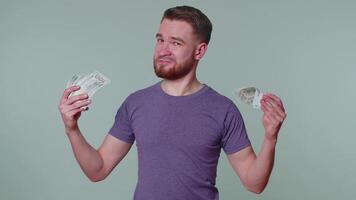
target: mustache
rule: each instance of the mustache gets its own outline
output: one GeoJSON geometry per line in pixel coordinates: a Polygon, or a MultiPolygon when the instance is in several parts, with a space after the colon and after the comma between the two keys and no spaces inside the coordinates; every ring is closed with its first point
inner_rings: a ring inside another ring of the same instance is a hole
{"type": "Polygon", "coordinates": [[[157,60],[162,60],[160,59],[165,60],[174,61],[176,60],[172,57],[168,56],[160,56],[155,59],[157,60]]]}

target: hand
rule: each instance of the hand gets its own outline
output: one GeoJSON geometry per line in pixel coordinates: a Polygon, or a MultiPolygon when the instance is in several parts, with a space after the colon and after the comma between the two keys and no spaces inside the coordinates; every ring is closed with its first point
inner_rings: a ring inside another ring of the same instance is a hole
{"type": "Polygon", "coordinates": [[[265,135],[267,139],[277,140],[278,133],[287,115],[284,108],[283,104],[279,97],[273,94],[269,93],[266,94],[264,94],[261,100],[261,108],[264,113],[262,120],[264,128],[265,128],[265,135]]]}
{"type": "Polygon", "coordinates": [[[77,96],[69,97],[69,95],[73,92],[78,90],[81,88],[78,86],[73,86],[68,88],[67,88],[64,92],[62,97],[60,101],[59,108],[64,125],[67,132],[73,130],[78,129],[78,124],[77,122],[80,116],[82,111],[88,110],[86,106],[88,106],[91,102],[87,94],[75,95],[77,96]]]}

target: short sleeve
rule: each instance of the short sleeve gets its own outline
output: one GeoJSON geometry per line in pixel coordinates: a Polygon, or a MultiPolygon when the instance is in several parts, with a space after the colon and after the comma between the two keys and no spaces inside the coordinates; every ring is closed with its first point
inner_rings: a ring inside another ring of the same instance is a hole
{"type": "Polygon", "coordinates": [[[109,134],[125,142],[133,144],[135,140],[135,137],[131,127],[130,121],[129,110],[128,101],[128,97],[122,104],[118,110],[116,114],[114,123],[112,127],[109,132],[109,134]]]}
{"type": "Polygon", "coordinates": [[[222,138],[221,143],[221,145],[223,149],[226,154],[231,154],[237,152],[250,145],[251,145],[250,141],[247,134],[244,122],[242,116],[240,112],[234,103],[232,103],[229,107],[224,122],[224,129],[222,138]]]}

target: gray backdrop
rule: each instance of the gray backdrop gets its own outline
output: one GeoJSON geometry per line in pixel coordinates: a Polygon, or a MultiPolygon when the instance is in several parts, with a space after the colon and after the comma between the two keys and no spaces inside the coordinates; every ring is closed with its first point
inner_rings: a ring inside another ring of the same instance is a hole
{"type": "Polygon", "coordinates": [[[198,68],[198,78],[235,102],[242,112],[255,152],[259,151],[263,136],[260,112],[238,102],[232,93],[235,89],[245,86],[256,86],[266,91],[278,94],[284,102],[288,117],[280,133],[274,170],[267,188],[261,195],[252,194],[244,189],[222,152],[218,170],[217,184],[221,199],[261,199],[278,200],[321,199],[352,199],[356,194],[355,130],[352,126],[355,121],[353,116],[355,99],[356,5],[355,1],[318,1],[314,0],[294,1],[171,1],[136,1],[34,0],[30,1],[0,0],[0,89],[1,93],[0,108],[0,200],[22,199],[87,199],[132,199],[137,177],[137,153],[134,145],[128,155],[106,180],[98,183],[91,183],[84,175],[76,162],[65,134],[57,105],[67,81],[74,74],[85,74],[97,70],[111,78],[111,84],[101,90],[94,96],[90,111],[83,114],[80,120],[80,126],[88,141],[95,147],[99,146],[113,123],[116,111],[126,96],[136,90],[149,86],[159,80],[153,72],[152,59],[156,33],[162,13],[168,7],[185,4],[196,6],[208,15],[214,26],[211,43],[208,51],[198,68]]]}

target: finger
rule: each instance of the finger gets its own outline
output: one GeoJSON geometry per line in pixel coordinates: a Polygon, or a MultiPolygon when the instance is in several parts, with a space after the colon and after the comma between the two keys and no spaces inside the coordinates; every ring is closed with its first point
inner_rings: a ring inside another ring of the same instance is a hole
{"type": "Polygon", "coordinates": [[[91,101],[90,99],[86,99],[88,100],[78,101],[69,106],[68,111],[75,110],[75,109],[88,106],[91,102],[91,101]]]}
{"type": "Polygon", "coordinates": [[[278,104],[275,99],[270,98],[272,97],[267,96],[263,101],[265,101],[272,106],[275,111],[279,115],[282,117],[285,115],[285,111],[284,111],[283,107],[280,107],[282,106],[278,104]]]}
{"type": "Polygon", "coordinates": [[[278,118],[278,115],[274,114],[273,112],[269,111],[268,110],[267,105],[264,105],[265,109],[267,110],[264,114],[264,116],[267,120],[268,119],[267,123],[272,124],[277,124],[281,122],[280,120],[282,119],[278,118]]]}
{"type": "Polygon", "coordinates": [[[63,104],[65,100],[67,100],[70,94],[75,91],[79,90],[81,88],[78,86],[72,86],[64,90],[64,92],[61,98],[61,104],[63,104]]]}
{"type": "Polygon", "coordinates": [[[276,108],[280,108],[280,105],[277,103],[279,102],[277,102],[273,99],[268,96],[267,96],[263,99],[266,103],[267,102],[268,105],[270,105],[270,107],[276,108]]]}
{"type": "Polygon", "coordinates": [[[274,124],[276,120],[270,115],[269,114],[265,114],[264,116],[264,120],[268,123],[266,124],[274,124]]]}
{"type": "Polygon", "coordinates": [[[274,116],[270,115],[266,115],[264,119],[264,126],[267,127],[274,129],[277,128],[281,127],[282,124],[283,123],[274,118],[274,116]]]}
{"type": "Polygon", "coordinates": [[[79,112],[86,111],[90,110],[89,109],[89,107],[79,107],[81,108],[77,108],[73,110],[72,110],[67,114],[72,117],[73,116],[79,112]]]}
{"type": "Polygon", "coordinates": [[[78,101],[88,99],[88,95],[86,94],[80,94],[82,95],[77,95],[73,97],[69,98],[68,99],[65,103],[66,105],[70,105],[78,101]]]}
{"type": "Polygon", "coordinates": [[[261,105],[261,109],[263,112],[263,113],[267,112],[266,108],[267,110],[265,103],[264,104],[263,100],[261,100],[260,105],[261,105]]]}
{"type": "Polygon", "coordinates": [[[269,104],[266,100],[262,100],[261,103],[261,109],[262,107],[265,112],[266,113],[270,113],[274,111],[271,104],[269,104]]]}
{"type": "Polygon", "coordinates": [[[78,113],[82,111],[82,108],[79,108],[72,110],[69,112],[68,112],[67,116],[70,117],[72,117],[78,113]]]}
{"type": "Polygon", "coordinates": [[[267,103],[266,101],[262,101],[261,104],[261,105],[265,111],[265,114],[270,116],[277,121],[282,122],[284,119],[283,115],[278,113],[277,109],[275,109],[272,105],[267,103]]]}
{"type": "Polygon", "coordinates": [[[268,126],[272,125],[274,127],[280,126],[278,125],[281,124],[275,117],[276,116],[274,116],[269,113],[265,113],[263,117],[264,125],[268,125],[268,126]]]}
{"type": "Polygon", "coordinates": [[[281,105],[281,103],[280,99],[276,96],[275,97],[272,93],[268,93],[263,95],[263,99],[269,99],[267,98],[271,99],[277,103],[275,104],[281,105]]]}
{"type": "Polygon", "coordinates": [[[278,104],[278,106],[279,104],[281,108],[284,112],[284,108],[283,103],[279,97],[271,93],[267,93],[266,95],[271,98],[275,100],[278,104]]]}

